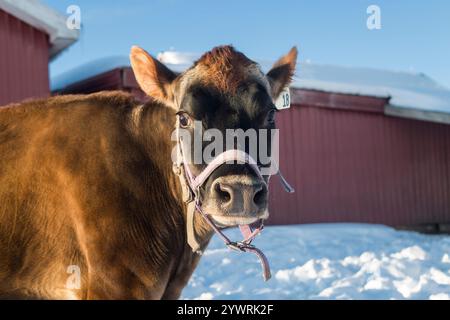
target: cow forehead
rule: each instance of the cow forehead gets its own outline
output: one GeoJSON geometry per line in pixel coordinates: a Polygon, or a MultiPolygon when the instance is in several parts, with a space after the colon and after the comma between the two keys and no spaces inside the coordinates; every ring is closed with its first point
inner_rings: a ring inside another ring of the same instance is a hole
{"type": "Polygon", "coordinates": [[[269,82],[261,70],[259,65],[246,57],[241,53],[227,47],[218,47],[203,55],[192,67],[182,74],[179,80],[177,98],[181,100],[186,93],[189,87],[193,84],[202,86],[215,88],[219,92],[225,95],[233,95],[237,93],[239,87],[244,83],[251,81],[259,83],[270,93],[270,86],[269,82]]]}

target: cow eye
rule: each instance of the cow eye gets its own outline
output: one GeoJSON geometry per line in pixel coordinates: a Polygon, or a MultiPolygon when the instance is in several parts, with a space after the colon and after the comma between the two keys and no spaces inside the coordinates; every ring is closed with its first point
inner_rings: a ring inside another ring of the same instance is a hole
{"type": "Polygon", "coordinates": [[[179,116],[179,122],[181,127],[184,128],[190,127],[192,122],[191,119],[187,113],[180,113],[179,116]]]}
{"type": "Polygon", "coordinates": [[[272,124],[275,123],[275,119],[276,111],[274,110],[270,110],[267,115],[267,119],[268,123],[272,124]]]}

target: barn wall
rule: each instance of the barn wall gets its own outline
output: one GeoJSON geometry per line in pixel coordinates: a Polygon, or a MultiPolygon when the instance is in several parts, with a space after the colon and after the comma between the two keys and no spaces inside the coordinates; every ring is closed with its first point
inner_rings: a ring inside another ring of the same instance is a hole
{"type": "Polygon", "coordinates": [[[0,106],[12,102],[20,101],[26,98],[35,97],[40,97],[49,95],[49,80],[48,69],[49,57],[48,59],[49,45],[48,36],[42,32],[1,10],[0,11],[0,106]]]}
{"type": "Polygon", "coordinates": [[[278,122],[281,137],[280,152],[280,163],[284,174],[297,190],[294,194],[286,194],[273,177],[271,183],[271,223],[276,224],[334,222],[358,222],[379,223],[396,226],[412,226],[421,224],[450,222],[450,126],[441,124],[385,116],[381,113],[353,111],[304,105],[295,105],[289,110],[278,114],[278,122]]]}

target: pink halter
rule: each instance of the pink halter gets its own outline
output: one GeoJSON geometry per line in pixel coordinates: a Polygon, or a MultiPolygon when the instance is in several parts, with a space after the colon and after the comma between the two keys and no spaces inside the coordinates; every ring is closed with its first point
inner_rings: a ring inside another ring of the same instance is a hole
{"type": "MultiPolygon", "coordinates": [[[[254,253],[260,260],[263,271],[264,280],[267,281],[271,276],[269,263],[263,252],[251,244],[252,240],[264,229],[263,220],[260,220],[260,226],[254,230],[248,225],[241,225],[239,227],[244,239],[240,241],[231,241],[215,224],[208,213],[204,212],[198,195],[198,190],[215,170],[223,164],[232,162],[240,164],[248,164],[266,185],[267,184],[256,161],[247,153],[241,150],[235,149],[228,150],[223,152],[217,156],[196,176],[192,173],[187,160],[183,151],[182,142],[177,129],[177,140],[178,158],[177,163],[174,163],[174,170],[179,175],[183,188],[183,197],[188,206],[187,215],[187,240],[194,252],[201,253],[200,246],[196,239],[195,234],[193,221],[195,212],[199,212],[212,229],[216,232],[229,248],[239,251],[254,253]]],[[[276,174],[278,175],[283,186],[287,192],[292,193],[294,190],[283,177],[278,167],[276,174]]]]}

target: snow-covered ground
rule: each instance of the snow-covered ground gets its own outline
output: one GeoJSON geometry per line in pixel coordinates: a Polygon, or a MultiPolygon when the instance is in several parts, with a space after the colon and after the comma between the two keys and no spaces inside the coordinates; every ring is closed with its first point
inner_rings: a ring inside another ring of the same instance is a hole
{"type": "MultiPolygon", "coordinates": [[[[398,231],[384,226],[357,224],[319,224],[290,226],[267,227],[254,243],[265,252],[270,262],[272,270],[272,279],[267,282],[263,281],[259,262],[254,255],[227,250],[220,239],[215,236],[211,242],[192,278],[182,294],[182,299],[450,299],[450,236],[418,234],[414,232],[398,231]]],[[[234,229],[226,232],[233,239],[241,239],[240,231],[234,229]]]]}

